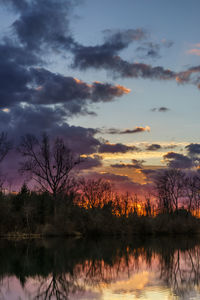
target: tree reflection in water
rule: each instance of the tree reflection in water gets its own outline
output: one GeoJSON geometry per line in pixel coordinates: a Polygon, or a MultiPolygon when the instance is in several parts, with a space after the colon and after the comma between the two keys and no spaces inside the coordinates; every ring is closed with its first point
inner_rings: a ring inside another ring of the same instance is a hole
{"type": "MultiPolygon", "coordinates": [[[[23,289],[25,297],[32,299],[70,299],[73,294],[73,299],[89,290],[97,290],[101,287],[109,288],[112,284],[129,279],[143,271],[153,272],[157,276],[155,285],[159,284],[170,289],[172,293],[182,299],[189,299],[188,295],[196,290],[200,287],[200,241],[196,241],[192,239],[154,239],[142,240],[134,238],[132,241],[121,241],[113,239],[107,239],[95,241],[82,239],[76,240],[59,240],[55,239],[45,240],[21,241],[12,241],[0,240],[0,257],[1,299],[6,298],[5,294],[5,278],[13,280],[14,276],[19,280],[23,289]]],[[[135,295],[139,293],[137,287],[135,289],[135,295]]],[[[151,281],[151,285],[155,284],[151,281]]],[[[134,286],[132,292],[134,294],[134,286]]]]}

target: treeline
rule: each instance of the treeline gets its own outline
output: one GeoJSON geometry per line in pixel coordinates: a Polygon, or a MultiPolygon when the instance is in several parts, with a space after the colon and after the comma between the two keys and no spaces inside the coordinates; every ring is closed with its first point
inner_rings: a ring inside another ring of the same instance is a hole
{"type": "MultiPolygon", "coordinates": [[[[132,198],[129,194],[119,195],[113,192],[108,183],[103,181],[96,181],[96,186],[94,179],[88,183],[90,188],[95,189],[90,193],[72,193],[60,195],[55,199],[54,196],[48,193],[38,193],[29,191],[25,184],[17,195],[9,194],[7,195],[1,194],[0,199],[0,236],[17,236],[20,238],[24,236],[67,236],[71,235],[88,236],[98,236],[105,235],[120,236],[170,234],[195,234],[199,232],[200,226],[200,220],[183,208],[166,213],[162,212],[155,214],[156,210],[152,210],[152,205],[149,198],[142,204],[136,196],[132,198]]],[[[88,188],[86,182],[84,188],[88,188]]]]}
{"type": "MultiPolygon", "coordinates": [[[[82,163],[83,158],[69,149],[61,138],[51,139],[44,133],[40,139],[29,134],[22,137],[18,150],[21,154],[23,159],[20,165],[20,172],[27,174],[37,183],[38,188],[37,192],[29,191],[25,183],[18,194],[7,194],[0,192],[0,235],[49,235],[53,236],[60,235],[112,235],[155,234],[199,233],[200,195],[200,177],[197,172],[188,173],[175,169],[165,169],[159,172],[155,172],[152,178],[152,189],[148,194],[140,196],[127,193],[121,194],[114,192],[109,182],[103,180],[76,178],[71,174],[76,174],[77,166],[82,163]]],[[[11,147],[6,134],[2,133],[0,137],[0,162],[4,159],[11,147]]]]}

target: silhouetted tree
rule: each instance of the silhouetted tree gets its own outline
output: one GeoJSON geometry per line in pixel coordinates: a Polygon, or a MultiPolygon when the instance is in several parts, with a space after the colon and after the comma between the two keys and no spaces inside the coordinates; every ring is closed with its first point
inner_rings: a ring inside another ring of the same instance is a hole
{"type": "Polygon", "coordinates": [[[145,201],[144,205],[145,215],[148,216],[152,216],[154,213],[152,202],[151,197],[151,195],[149,194],[145,196],[145,201]]]}
{"type": "Polygon", "coordinates": [[[82,199],[81,201],[83,206],[88,208],[101,207],[102,207],[110,201],[111,201],[112,192],[111,185],[109,182],[101,179],[92,179],[86,180],[83,178],[80,182],[80,190],[82,199]]]}
{"type": "Polygon", "coordinates": [[[190,213],[192,212],[197,214],[196,215],[200,214],[199,213],[200,203],[200,178],[198,174],[196,175],[190,174],[192,175],[186,176],[185,175],[184,182],[184,187],[183,185],[184,191],[184,197],[187,211],[190,213]]]}
{"type": "Polygon", "coordinates": [[[0,162],[2,162],[2,161],[5,157],[11,148],[11,142],[8,140],[7,135],[5,132],[2,132],[0,135],[0,162]]]}
{"type": "Polygon", "coordinates": [[[184,181],[185,175],[181,170],[175,169],[168,169],[160,173],[159,173],[155,180],[155,186],[159,203],[158,202],[159,210],[163,213],[170,213],[175,210],[179,209],[180,200],[183,199],[184,195],[184,181]]]}
{"type": "MultiPolygon", "coordinates": [[[[0,135],[0,163],[2,162],[5,157],[8,153],[11,148],[12,144],[11,145],[11,141],[9,141],[6,133],[4,132],[3,131],[0,135]]],[[[1,190],[4,182],[4,177],[0,176],[0,188],[1,190]]]]}
{"type": "Polygon", "coordinates": [[[30,192],[27,186],[26,182],[24,182],[19,193],[20,196],[25,196],[30,194],[30,192]]]}
{"type": "Polygon", "coordinates": [[[59,194],[64,192],[67,188],[70,178],[70,173],[73,168],[80,162],[80,158],[75,156],[69,148],[65,144],[62,138],[56,138],[54,142],[51,142],[47,134],[43,134],[40,141],[35,135],[27,134],[22,137],[19,149],[20,152],[25,159],[25,161],[21,163],[20,171],[24,173],[29,173],[34,180],[39,184],[41,190],[50,192],[55,198],[59,194]]]}

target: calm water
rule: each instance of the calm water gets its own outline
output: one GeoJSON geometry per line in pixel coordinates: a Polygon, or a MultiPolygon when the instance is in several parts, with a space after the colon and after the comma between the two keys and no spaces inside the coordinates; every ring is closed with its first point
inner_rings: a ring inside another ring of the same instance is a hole
{"type": "Polygon", "coordinates": [[[0,240],[0,299],[91,299],[97,300],[146,299],[200,299],[200,240],[178,238],[176,239],[148,239],[144,240],[134,239],[130,242],[111,239],[105,239],[96,241],[86,240],[59,240],[55,239],[27,241],[14,241],[0,240]]]}

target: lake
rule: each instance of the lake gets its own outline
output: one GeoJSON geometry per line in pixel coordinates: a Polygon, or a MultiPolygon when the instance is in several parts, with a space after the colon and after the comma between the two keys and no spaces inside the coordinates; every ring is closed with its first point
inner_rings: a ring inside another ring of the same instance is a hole
{"type": "Polygon", "coordinates": [[[51,299],[110,300],[139,299],[143,300],[172,299],[200,299],[200,240],[196,238],[150,238],[140,239],[134,237],[130,240],[107,238],[94,240],[80,239],[54,239],[20,240],[0,240],[0,299],[51,299]]]}

